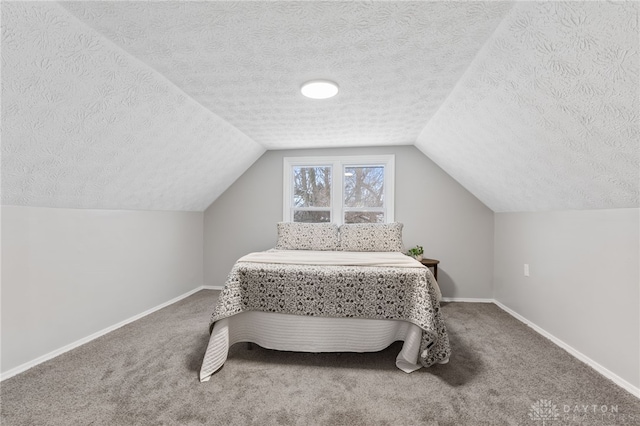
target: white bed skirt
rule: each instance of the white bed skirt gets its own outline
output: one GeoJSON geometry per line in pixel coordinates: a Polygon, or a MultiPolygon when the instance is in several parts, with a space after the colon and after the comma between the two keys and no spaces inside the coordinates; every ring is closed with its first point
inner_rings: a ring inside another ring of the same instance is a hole
{"type": "Polygon", "coordinates": [[[269,349],[304,352],[371,352],[380,351],[396,341],[404,341],[403,346],[396,359],[396,365],[400,370],[409,373],[422,367],[418,360],[422,331],[418,326],[406,321],[351,318],[331,318],[248,311],[221,320],[215,323],[200,372],[200,381],[208,381],[213,373],[219,369],[226,361],[229,347],[238,342],[252,342],[269,349]]]}

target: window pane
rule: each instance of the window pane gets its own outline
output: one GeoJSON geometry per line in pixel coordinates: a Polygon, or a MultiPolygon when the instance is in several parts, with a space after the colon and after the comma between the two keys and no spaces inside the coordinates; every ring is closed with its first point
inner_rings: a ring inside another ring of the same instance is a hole
{"type": "Polygon", "coordinates": [[[344,223],[384,223],[384,213],[380,212],[361,212],[351,211],[345,213],[345,219],[344,223]]]}
{"type": "Polygon", "coordinates": [[[318,223],[321,222],[330,222],[331,218],[330,211],[302,211],[298,210],[294,212],[294,222],[318,223]]]}
{"type": "Polygon", "coordinates": [[[331,167],[322,166],[320,167],[293,167],[293,207],[331,207],[331,167]]]}
{"type": "Polygon", "coordinates": [[[384,207],[384,166],[375,166],[373,167],[345,167],[345,173],[344,178],[345,190],[344,199],[346,207],[384,207]]]}

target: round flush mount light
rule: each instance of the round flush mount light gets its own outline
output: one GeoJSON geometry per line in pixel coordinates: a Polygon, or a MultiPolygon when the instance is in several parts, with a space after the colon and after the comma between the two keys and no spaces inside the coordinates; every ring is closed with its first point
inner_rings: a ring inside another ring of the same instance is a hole
{"type": "Polygon", "coordinates": [[[326,80],[313,80],[307,82],[302,85],[301,89],[301,93],[306,97],[314,99],[325,99],[330,98],[334,96],[338,93],[338,85],[332,81],[326,80]]]}

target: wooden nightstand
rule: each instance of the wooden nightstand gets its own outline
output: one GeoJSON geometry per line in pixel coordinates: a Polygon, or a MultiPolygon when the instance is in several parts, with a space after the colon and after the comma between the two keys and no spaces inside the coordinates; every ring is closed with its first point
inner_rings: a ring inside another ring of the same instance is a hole
{"type": "Polygon", "coordinates": [[[434,277],[437,281],[438,268],[439,260],[433,259],[423,258],[420,262],[424,265],[430,268],[433,268],[433,273],[434,277]]]}

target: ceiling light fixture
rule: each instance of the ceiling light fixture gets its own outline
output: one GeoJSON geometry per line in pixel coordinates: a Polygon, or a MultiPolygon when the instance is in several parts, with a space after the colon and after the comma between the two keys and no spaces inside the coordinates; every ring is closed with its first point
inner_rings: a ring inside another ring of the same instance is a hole
{"type": "Polygon", "coordinates": [[[334,96],[338,93],[338,85],[332,81],[324,80],[313,80],[307,82],[302,85],[301,89],[301,93],[306,97],[314,99],[325,99],[330,98],[334,96]]]}

